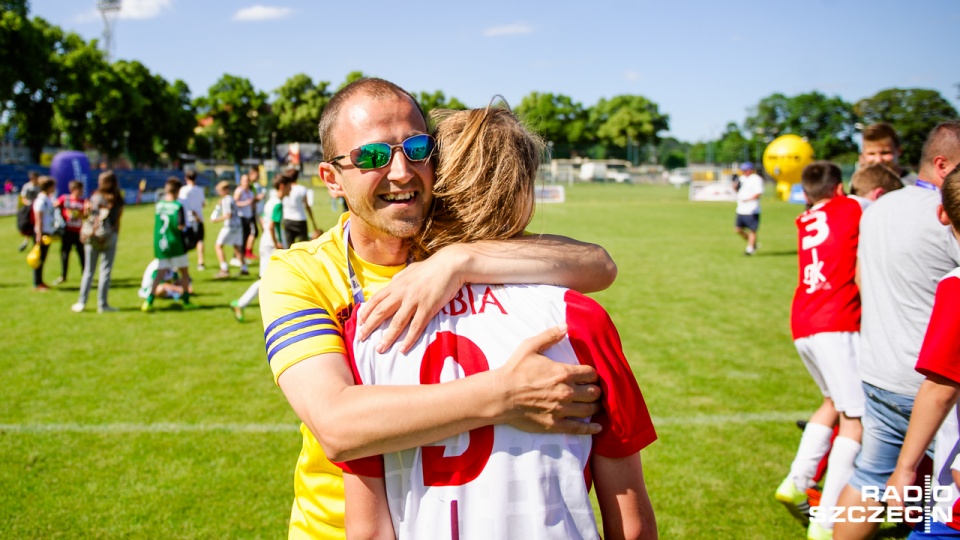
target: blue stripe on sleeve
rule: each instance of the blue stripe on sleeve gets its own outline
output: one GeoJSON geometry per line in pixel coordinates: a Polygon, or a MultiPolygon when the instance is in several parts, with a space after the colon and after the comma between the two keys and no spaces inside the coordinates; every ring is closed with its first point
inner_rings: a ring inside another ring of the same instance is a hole
{"type": "MultiPolygon", "coordinates": [[[[275,333],[270,339],[266,341],[265,348],[268,349],[277,341],[289,334],[307,327],[327,324],[334,325],[334,322],[328,318],[313,318],[305,321],[299,322],[283,329],[275,333]]],[[[334,330],[335,333],[339,334],[339,331],[334,330]]]]}
{"type": "Polygon", "coordinates": [[[279,318],[269,325],[264,332],[264,339],[266,340],[271,332],[277,327],[291,320],[302,317],[312,315],[322,315],[329,316],[328,312],[323,309],[318,308],[312,309],[303,310],[291,313],[279,318]]]}
{"type": "Polygon", "coordinates": [[[295,336],[285,341],[278,345],[272,350],[268,351],[268,364],[271,362],[273,357],[276,353],[290,345],[294,344],[300,341],[314,337],[325,335],[339,334],[338,330],[326,328],[328,329],[322,329],[316,330],[295,336]]]}

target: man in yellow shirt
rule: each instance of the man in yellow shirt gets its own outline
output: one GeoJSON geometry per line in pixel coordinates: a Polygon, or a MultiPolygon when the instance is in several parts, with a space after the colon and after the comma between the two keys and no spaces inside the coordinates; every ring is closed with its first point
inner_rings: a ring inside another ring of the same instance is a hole
{"type": "Polygon", "coordinates": [[[302,421],[303,446],[295,473],[295,497],[288,534],[292,538],[344,538],[342,472],[329,460],[344,461],[425,444],[482,426],[505,423],[531,431],[593,434],[600,426],[577,420],[595,413],[599,390],[593,368],[555,363],[538,353],[564,336],[554,328],[524,342],[504,367],[448,383],[424,386],[355,386],[342,337],[342,322],[362,303],[367,332],[393,315],[380,350],[402,335],[405,349],[415,341],[428,321],[467,282],[498,283],[552,283],[587,292],[607,288],[616,275],[616,267],[601,247],[564,238],[533,235],[516,240],[448,246],[423,263],[407,265],[409,239],[418,232],[431,203],[434,178],[433,145],[422,110],[412,96],[392,83],[378,79],[361,79],[340,90],[325,108],[319,127],[325,160],[318,170],[332,197],[345,197],[350,209],[333,228],[318,239],[274,254],[259,291],[268,360],[276,381],[302,421]]]}

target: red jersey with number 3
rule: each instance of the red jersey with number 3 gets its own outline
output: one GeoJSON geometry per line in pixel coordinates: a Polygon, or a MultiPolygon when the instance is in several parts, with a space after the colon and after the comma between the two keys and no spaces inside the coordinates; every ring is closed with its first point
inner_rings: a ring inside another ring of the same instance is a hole
{"type": "MultiPolygon", "coordinates": [[[[960,318],[957,314],[957,307],[960,303],[960,268],[944,277],[938,285],[933,309],[916,366],[917,371],[927,376],[938,375],[960,384],[960,318]]],[[[933,517],[938,521],[943,521],[942,516],[953,516],[946,524],[953,529],[960,530],[960,493],[953,478],[953,470],[960,471],[960,406],[955,406],[949,412],[938,430],[935,440],[933,487],[939,495],[934,499],[941,512],[933,517]]]]}
{"type": "Polygon", "coordinates": [[[793,338],[797,339],[823,332],[858,332],[860,328],[861,304],[855,277],[860,219],[862,212],[859,204],[854,200],[845,196],[837,196],[802,213],[796,221],[799,232],[798,252],[799,266],[799,281],[792,304],[791,323],[793,338]]]}
{"type": "MultiPolygon", "coordinates": [[[[567,539],[599,537],[589,496],[589,457],[592,452],[615,459],[635,454],[657,439],[650,416],[632,371],[623,354],[619,336],[607,313],[594,301],[574,291],[551,286],[495,285],[467,285],[431,322],[418,343],[405,355],[396,346],[381,356],[374,351],[383,327],[362,343],[355,339],[355,318],[345,324],[345,339],[357,384],[410,385],[445,382],[503,366],[524,340],[558,324],[568,324],[568,336],[543,353],[557,362],[591,365],[597,369],[603,394],[602,411],[593,419],[604,427],[597,436],[531,434],[505,425],[487,426],[422,447],[342,464],[347,472],[385,478],[392,521],[399,538],[464,539],[522,538],[567,539]]],[[[404,411],[383,411],[401,418],[404,411]]]]}

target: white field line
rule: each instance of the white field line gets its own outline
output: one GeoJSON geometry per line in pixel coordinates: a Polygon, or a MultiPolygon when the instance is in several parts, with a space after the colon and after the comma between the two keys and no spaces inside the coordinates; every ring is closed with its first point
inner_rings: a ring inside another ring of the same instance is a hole
{"type": "MultiPolygon", "coordinates": [[[[0,424],[0,433],[82,433],[105,434],[165,433],[169,434],[203,432],[246,433],[273,433],[296,432],[300,429],[296,424],[240,424],[236,423],[224,424],[212,423],[208,424],[164,423],[142,424],[126,423],[94,424],[61,423],[57,424],[0,424]]],[[[750,424],[780,422],[792,422],[810,417],[811,411],[769,411],[771,412],[667,417],[653,417],[655,427],[680,426],[697,426],[739,424],[750,424]]]]}

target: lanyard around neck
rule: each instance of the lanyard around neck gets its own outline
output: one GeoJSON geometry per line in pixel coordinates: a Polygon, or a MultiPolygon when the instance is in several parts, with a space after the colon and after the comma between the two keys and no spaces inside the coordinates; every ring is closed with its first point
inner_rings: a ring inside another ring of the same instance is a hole
{"type": "Polygon", "coordinates": [[[343,240],[345,248],[345,259],[354,303],[358,306],[364,302],[364,297],[362,287],[360,286],[359,281],[350,261],[349,255],[350,249],[350,224],[349,219],[344,223],[343,230],[343,240]]]}
{"type": "Polygon", "coordinates": [[[922,188],[930,190],[939,191],[939,189],[933,184],[929,182],[919,179],[917,179],[915,186],[922,188]]]}

